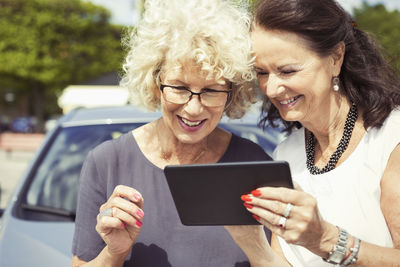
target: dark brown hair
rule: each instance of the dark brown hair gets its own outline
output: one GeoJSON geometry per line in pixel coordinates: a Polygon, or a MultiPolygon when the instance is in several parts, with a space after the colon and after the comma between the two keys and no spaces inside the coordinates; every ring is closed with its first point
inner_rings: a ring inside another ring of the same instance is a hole
{"type": "MultiPolygon", "coordinates": [[[[400,81],[394,70],[382,56],[380,46],[365,32],[357,28],[350,14],[343,9],[335,0],[261,0],[256,3],[254,10],[254,23],[267,30],[279,30],[291,32],[299,35],[308,42],[310,49],[322,56],[328,55],[333,52],[339,42],[344,42],[346,49],[340,75],[342,92],[350,101],[354,102],[362,113],[365,128],[372,127],[380,127],[393,109],[400,105],[400,81]]],[[[278,112],[265,95],[262,111],[262,118],[259,124],[265,128],[267,124],[276,125],[275,121],[283,121],[286,130],[290,133],[293,127],[301,128],[300,122],[290,122],[282,120],[278,112]]]]}

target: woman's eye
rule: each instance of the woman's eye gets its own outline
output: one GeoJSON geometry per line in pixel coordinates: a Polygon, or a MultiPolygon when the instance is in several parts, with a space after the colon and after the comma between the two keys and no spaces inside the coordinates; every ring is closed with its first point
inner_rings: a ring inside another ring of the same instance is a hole
{"type": "Polygon", "coordinates": [[[256,67],[255,66],[254,71],[255,71],[257,76],[269,75],[267,74],[270,74],[266,71],[260,68],[256,67]]]}
{"type": "Polygon", "coordinates": [[[257,76],[268,75],[268,72],[262,71],[256,71],[257,76]]]}
{"type": "Polygon", "coordinates": [[[289,75],[287,74],[292,74],[296,72],[295,70],[285,70],[280,72],[282,73],[280,74],[289,75]]]}
{"type": "Polygon", "coordinates": [[[173,90],[182,91],[188,91],[188,88],[184,86],[172,86],[171,84],[171,88],[175,89],[173,90]]]}

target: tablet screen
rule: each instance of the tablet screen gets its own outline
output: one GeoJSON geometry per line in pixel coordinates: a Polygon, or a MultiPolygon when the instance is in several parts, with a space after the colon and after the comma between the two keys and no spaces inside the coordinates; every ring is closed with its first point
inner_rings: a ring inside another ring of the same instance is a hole
{"type": "Polygon", "coordinates": [[[289,165],[284,161],[254,161],[252,162],[218,163],[210,164],[176,165],[169,165],[165,167],[164,171],[167,181],[170,190],[182,224],[187,225],[254,225],[259,224],[243,206],[243,202],[240,197],[244,194],[249,193],[256,188],[266,186],[293,188],[289,165]]]}

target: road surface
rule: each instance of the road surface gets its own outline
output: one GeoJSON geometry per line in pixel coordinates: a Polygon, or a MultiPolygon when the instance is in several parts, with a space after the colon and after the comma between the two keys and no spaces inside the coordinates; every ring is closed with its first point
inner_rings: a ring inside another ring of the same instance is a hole
{"type": "Polygon", "coordinates": [[[34,152],[13,151],[9,153],[3,150],[0,150],[0,186],[1,190],[0,203],[0,210],[5,208],[14,189],[20,179],[33,156],[34,152]]]}

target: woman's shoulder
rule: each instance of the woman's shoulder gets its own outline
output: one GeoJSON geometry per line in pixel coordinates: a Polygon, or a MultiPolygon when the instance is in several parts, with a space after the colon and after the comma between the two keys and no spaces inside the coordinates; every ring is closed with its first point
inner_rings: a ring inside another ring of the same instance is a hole
{"type": "Polygon", "coordinates": [[[232,133],[232,135],[230,145],[241,148],[242,149],[251,149],[255,147],[259,147],[259,145],[252,141],[246,138],[244,138],[240,136],[236,135],[232,133]]]}
{"type": "Polygon", "coordinates": [[[400,108],[397,108],[393,110],[385,120],[381,127],[377,128],[378,127],[368,129],[367,131],[369,134],[369,138],[375,139],[382,138],[386,139],[387,138],[391,136],[394,138],[399,135],[392,134],[400,131],[400,108]]]}
{"type": "Polygon", "coordinates": [[[143,166],[144,159],[141,155],[131,131],[116,138],[104,142],[97,146],[89,152],[84,164],[85,169],[89,171],[89,176],[94,172],[101,174],[104,179],[107,179],[120,173],[129,173],[130,170],[136,166],[143,166]]]}
{"type": "Polygon", "coordinates": [[[386,119],[383,124],[380,130],[382,132],[386,134],[384,135],[394,136],[392,137],[396,139],[400,139],[400,135],[398,134],[392,134],[395,133],[399,133],[400,131],[400,107],[395,109],[394,109],[386,119]]]}
{"type": "Polygon", "coordinates": [[[400,134],[398,134],[400,131],[400,109],[397,108],[392,111],[386,119],[380,128],[376,127],[367,129],[367,134],[365,138],[366,142],[369,146],[376,147],[376,149],[380,150],[384,148],[392,149],[392,147],[397,145],[400,141],[400,134]]]}
{"type": "Polygon", "coordinates": [[[400,107],[398,107],[392,111],[386,120],[385,123],[393,123],[397,125],[399,125],[400,123],[400,107]]]}
{"type": "Polygon", "coordinates": [[[114,159],[119,155],[117,154],[121,154],[125,153],[130,150],[134,143],[134,139],[132,135],[132,132],[128,132],[114,139],[111,139],[103,142],[94,148],[91,152],[92,156],[97,160],[109,161],[110,159],[114,159]]]}
{"type": "Polygon", "coordinates": [[[398,145],[400,142],[400,109],[394,109],[385,120],[381,127],[372,127],[368,128],[366,133],[359,145],[362,152],[364,162],[364,166],[368,166],[368,170],[374,170],[375,173],[380,174],[376,176],[380,179],[382,174],[386,168],[389,158],[393,151],[398,145]]]}
{"type": "Polygon", "coordinates": [[[237,161],[262,160],[270,160],[271,158],[264,150],[261,146],[254,142],[246,138],[241,137],[234,134],[232,134],[231,141],[227,150],[226,155],[230,155],[230,156],[234,155],[239,158],[238,159],[237,161]]]}
{"type": "Polygon", "coordinates": [[[304,141],[304,128],[302,127],[303,128],[295,129],[287,136],[287,137],[283,139],[281,143],[277,145],[277,149],[281,149],[279,150],[290,148],[294,145],[298,146],[300,142],[304,141]]]}

